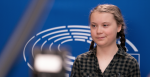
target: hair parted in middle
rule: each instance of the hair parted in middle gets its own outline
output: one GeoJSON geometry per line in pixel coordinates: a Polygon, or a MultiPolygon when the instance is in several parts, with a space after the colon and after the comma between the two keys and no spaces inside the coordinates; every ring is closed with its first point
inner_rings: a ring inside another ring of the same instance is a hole
{"type": "MultiPolygon", "coordinates": [[[[120,44],[122,48],[126,51],[125,42],[125,32],[124,34],[125,25],[123,17],[120,10],[117,6],[110,4],[101,4],[103,5],[99,5],[92,10],[89,17],[90,18],[92,13],[95,12],[105,13],[109,13],[113,14],[114,18],[116,21],[117,25],[121,25],[122,27],[121,26],[121,31],[117,33],[116,39],[117,38],[121,38],[120,39],[121,44],[120,44]]],[[[92,40],[89,50],[93,49],[94,47],[94,41],[92,40]]]]}

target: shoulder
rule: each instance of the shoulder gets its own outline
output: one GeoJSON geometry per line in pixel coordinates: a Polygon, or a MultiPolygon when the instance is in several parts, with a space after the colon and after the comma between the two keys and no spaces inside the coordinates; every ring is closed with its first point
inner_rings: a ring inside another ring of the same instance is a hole
{"type": "Polygon", "coordinates": [[[130,61],[136,62],[137,61],[134,57],[129,54],[130,53],[125,52],[125,58],[129,60],[130,61]]]}
{"type": "Polygon", "coordinates": [[[87,58],[90,53],[90,51],[88,51],[86,52],[81,54],[77,56],[78,61],[79,60],[85,58],[87,58]]]}
{"type": "Polygon", "coordinates": [[[129,62],[131,66],[138,65],[139,65],[137,60],[131,55],[129,53],[125,52],[125,54],[124,59],[125,57],[124,61],[125,59],[128,64],[129,62]]]}
{"type": "Polygon", "coordinates": [[[93,51],[88,51],[86,52],[81,54],[77,56],[76,60],[80,62],[81,61],[86,60],[91,57],[90,56],[90,54],[91,56],[93,51]]]}
{"type": "Polygon", "coordinates": [[[133,64],[134,63],[138,63],[136,59],[131,55],[125,51],[124,50],[120,45],[117,45],[119,49],[117,53],[117,55],[120,55],[120,58],[119,59],[124,62],[128,64],[128,63],[133,64]]]}
{"type": "Polygon", "coordinates": [[[125,59],[127,63],[127,66],[129,66],[129,71],[128,69],[129,74],[127,75],[131,76],[140,77],[140,70],[138,62],[134,57],[127,53],[126,54],[125,59]]]}

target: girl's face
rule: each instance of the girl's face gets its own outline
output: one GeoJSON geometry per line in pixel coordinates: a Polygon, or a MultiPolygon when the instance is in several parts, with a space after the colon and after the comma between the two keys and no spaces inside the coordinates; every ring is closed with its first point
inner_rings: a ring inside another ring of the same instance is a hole
{"type": "Polygon", "coordinates": [[[104,13],[94,12],[91,14],[90,21],[90,26],[92,39],[95,41],[98,46],[106,46],[116,43],[116,40],[117,32],[120,32],[121,28],[121,25],[117,25],[116,20],[114,18],[113,14],[109,13],[104,13]]]}

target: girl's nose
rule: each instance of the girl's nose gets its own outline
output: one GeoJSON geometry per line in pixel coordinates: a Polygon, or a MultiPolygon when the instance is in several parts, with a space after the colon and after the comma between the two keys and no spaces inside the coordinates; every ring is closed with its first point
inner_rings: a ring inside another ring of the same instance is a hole
{"type": "Polygon", "coordinates": [[[102,27],[98,26],[96,30],[97,34],[99,34],[103,33],[103,31],[102,27]]]}

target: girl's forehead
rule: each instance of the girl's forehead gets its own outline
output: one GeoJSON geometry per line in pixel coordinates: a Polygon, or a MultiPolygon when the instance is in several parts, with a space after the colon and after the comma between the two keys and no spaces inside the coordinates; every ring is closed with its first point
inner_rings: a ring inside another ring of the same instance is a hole
{"type": "Polygon", "coordinates": [[[115,22],[115,20],[113,14],[104,12],[94,12],[91,14],[90,21],[91,22],[102,22],[100,23],[105,22],[115,22]]]}

